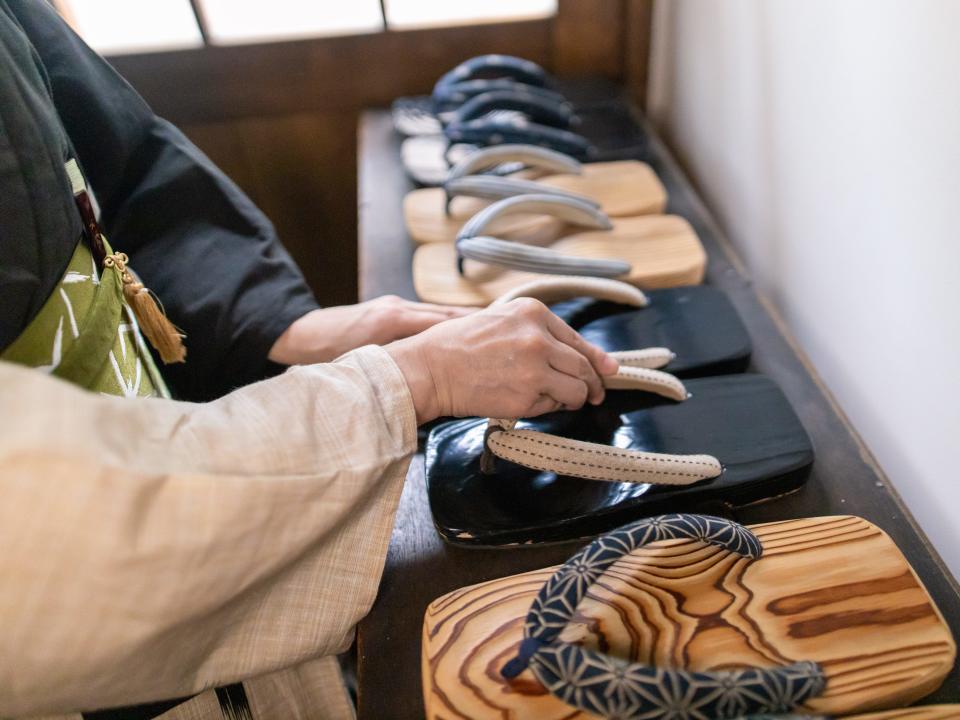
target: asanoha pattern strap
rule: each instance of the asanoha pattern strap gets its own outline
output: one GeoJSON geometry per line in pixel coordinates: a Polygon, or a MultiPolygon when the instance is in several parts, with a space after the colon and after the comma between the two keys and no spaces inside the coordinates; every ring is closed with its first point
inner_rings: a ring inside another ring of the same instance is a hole
{"type": "Polygon", "coordinates": [[[559,637],[590,587],[620,558],[649,543],[673,539],[694,539],[749,559],[759,558],[763,551],[760,541],[749,529],[726,519],[703,515],[673,514],[640,520],[599,537],[568,560],[542,587],[531,607],[524,624],[524,637],[517,656],[500,670],[505,678],[514,678],[528,667],[547,690],[568,704],[612,720],[727,720],[754,714],[789,712],[825,690],[826,680],[818,663],[804,661],[781,667],[714,672],[701,672],[645,666],[561,641],[559,637]]]}
{"type": "MultiPolygon", "coordinates": [[[[487,453],[527,468],[591,480],[672,485],[687,485],[720,475],[723,467],[717,459],[709,455],[672,455],[619,448],[603,444],[575,440],[527,429],[516,429],[516,420],[490,419],[485,436],[484,452],[481,458],[481,471],[489,473],[494,471],[493,461],[487,453]]],[[[608,389],[640,390],[652,392],[677,401],[684,401],[688,396],[686,389],[678,379],[667,373],[642,367],[622,366],[616,375],[604,378],[604,384],[608,389]]]]}

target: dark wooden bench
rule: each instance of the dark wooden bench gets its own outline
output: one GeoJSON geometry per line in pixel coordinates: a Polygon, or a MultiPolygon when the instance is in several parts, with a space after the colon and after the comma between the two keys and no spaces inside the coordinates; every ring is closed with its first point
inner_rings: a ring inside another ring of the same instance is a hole
{"type": "MultiPolygon", "coordinates": [[[[813,440],[817,454],[814,469],[805,488],[790,496],[725,513],[744,523],[848,513],[864,517],[887,531],[908,558],[946,617],[955,637],[960,637],[960,587],[943,564],[922,531],[800,349],[771,304],[757,294],[744,265],[665,146],[649,128],[649,160],[670,192],[670,211],[686,217],[696,229],[709,255],[707,282],[724,290],[737,308],[754,342],[752,370],[770,375],[786,393],[813,440]]],[[[423,717],[420,665],[420,636],[424,609],[433,598],[462,586],[565,561],[581,543],[507,550],[465,549],[444,544],[434,530],[425,490],[422,454],[411,465],[396,520],[379,594],[372,611],[358,629],[359,717],[363,720],[423,717]]],[[[363,300],[390,293],[415,300],[411,274],[412,245],[404,230],[400,200],[412,187],[400,166],[399,141],[386,110],[363,113],[359,129],[359,221],[360,291],[363,300]]],[[[960,702],[960,670],[956,667],[938,691],[925,699],[924,703],[960,702]]]]}

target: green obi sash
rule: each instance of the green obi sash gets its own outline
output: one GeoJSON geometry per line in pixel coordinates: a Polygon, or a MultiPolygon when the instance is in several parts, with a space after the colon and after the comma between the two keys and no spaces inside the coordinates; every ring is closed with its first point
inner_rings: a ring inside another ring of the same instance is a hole
{"type": "Polygon", "coordinates": [[[39,369],[89,390],[124,397],[171,397],[143,339],[134,314],[124,301],[120,273],[110,268],[100,277],[90,250],[84,242],[79,242],[63,277],[36,317],[18,338],[0,355],[0,359],[39,369]]]}

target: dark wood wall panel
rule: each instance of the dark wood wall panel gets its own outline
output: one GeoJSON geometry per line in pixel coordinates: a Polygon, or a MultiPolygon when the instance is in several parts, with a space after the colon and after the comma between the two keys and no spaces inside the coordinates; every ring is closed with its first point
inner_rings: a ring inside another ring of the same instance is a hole
{"type": "Polygon", "coordinates": [[[619,80],[622,76],[623,38],[622,26],[624,15],[624,0],[558,0],[558,15],[553,22],[553,38],[552,69],[556,74],[566,76],[599,75],[619,80]]]}
{"type": "Polygon", "coordinates": [[[633,100],[642,108],[646,107],[651,40],[654,0],[625,0],[623,75],[623,81],[633,100]]]}
{"type": "Polygon", "coordinates": [[[648,16],[627,6],[653,0],[560,0],[558,15],[552,19],[244,45],[200,48],[173,52],[118,56],[110,60],[160,114],[173,122],[235,180],[272,221],[323,305],[348,303],[357,300],[356,130],[358,113],[366,107],[387,105],[394,97],[428,92],[439,75],[465,58],[491,51],[524,56],[563,76],[600,75],[633,83],[645,73],[645,47],[635,48],[645,29],[635,32],[627,23],[648,21],[648,16]]]}
{"type": "Polygon", "coordinates": [[[343,110],[356,111],[363,107],[384,105],[397,96],[428,92],[439,75],[464,59],[481,53],[497,52],[521,55],[549,67],[551,63],[551,20],[542,20],[500,24],[397,32],[249,45],[239,45],[116,57],[112,62],[160,112],[178,123],[312,111],[343,110]]]}
{"type": "Polygon", "coordinates": [[[321,303],[328,305],[354,302],[357,298],[356,201],[356,112],[321,112],[250,118],[182,125],[184,132],[236,181],[274,223],[280,237],[300,266],[321,303]]]}

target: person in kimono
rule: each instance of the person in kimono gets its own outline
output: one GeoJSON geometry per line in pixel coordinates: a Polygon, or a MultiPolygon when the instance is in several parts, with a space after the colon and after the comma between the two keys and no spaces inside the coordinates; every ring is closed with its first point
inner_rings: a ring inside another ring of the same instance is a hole
{"type": "Polygon", "coordinates": [[[268,221],[237,188],[171,125],[163,120],[41,0],[0,0],[0,717],[73,716],[86,712],[101,718],[341,718],[354,714],[335,661],[373,601],[418,425],[444,415],[520,417],[602,401],[601,375],[616,372],[615,363],[535,301],[523,300],[473,313],[387,298],[355,306],[320,309],[268,221]],[[172,325],[166,325],[147,287],[160,298],[172,325]]]}

